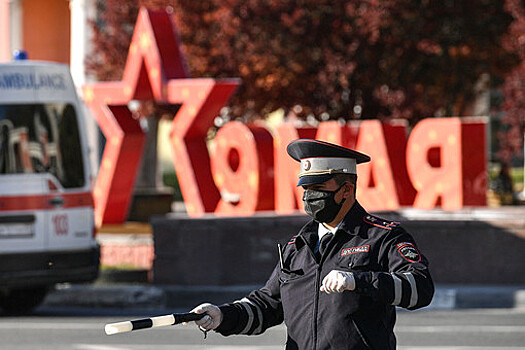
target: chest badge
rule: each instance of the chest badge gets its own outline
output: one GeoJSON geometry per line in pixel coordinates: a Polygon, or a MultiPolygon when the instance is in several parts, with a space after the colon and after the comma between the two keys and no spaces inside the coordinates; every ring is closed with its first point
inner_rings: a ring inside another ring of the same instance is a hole
{"type": "Polygon", "coordinates": [[[341,256],[345,256],[354,254],[359,253],[368,253],[370,248],[370,245],[362,245],[364,246],[352,247],[342,249],[341,254],[341,256]]]}

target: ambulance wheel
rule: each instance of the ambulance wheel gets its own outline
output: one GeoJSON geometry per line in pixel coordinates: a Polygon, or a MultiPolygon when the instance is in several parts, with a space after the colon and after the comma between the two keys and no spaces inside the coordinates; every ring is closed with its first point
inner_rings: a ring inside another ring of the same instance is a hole
{"type": "Polygon", "coordinates": [[[35,287],[27,289],[14,289],[10,290],[6,293],[0,294],[0,307],[4,313],[12,315],[21,315],[26,314],[42,303],[47,293],[48,288],[44,286],[39,287],[35,287]]]}

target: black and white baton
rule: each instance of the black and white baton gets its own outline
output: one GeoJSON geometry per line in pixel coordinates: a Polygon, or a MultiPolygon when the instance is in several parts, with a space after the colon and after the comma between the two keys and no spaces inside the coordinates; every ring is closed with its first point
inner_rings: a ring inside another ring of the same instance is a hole
{"type": "Polygon", "coordinates": [[[119,333],[123,333],[141,329],[153,328],[158,327],[179,324],[181,323],[199,320],[207,314],[185,313],[175,313],[173,314],[165,315],[135,320],[114,323],[106,324],[105,327],[105,332],[107,335],[111,335],[119,333]]]}

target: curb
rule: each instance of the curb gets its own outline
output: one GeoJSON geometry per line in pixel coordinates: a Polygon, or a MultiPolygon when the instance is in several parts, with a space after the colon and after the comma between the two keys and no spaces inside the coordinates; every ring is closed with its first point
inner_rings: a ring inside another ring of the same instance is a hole
{"type": "MultiPolygon", "coordinates": [[[[525,308],[525,288],[522,286],[463,286],[459,288],[449,287],[444,286],[439,288],[441,293],[438,296],[448,295],[451,300],[449,309],[489,308],[525,308]]],[[[434,298],[438,304],[440,303],[434,298]]]]}
{"type": "MultiPolygon", "coordinates": [[[[127,309],[139,308],[150,309],[190,309],[203,302],[220,304],[239,299],[245,296],[252,290],[261,286],[157,286],[120,284],[99,286],[95,285],[57,285],[57,288],[49,293],[44,302],[44,306],[65,307],[81,307],[100,308],[107,307],[127,309]]],[[[444,285],[437,286],[432,303],[425,309],[436,310],[446,310],[484,308],[525,308],[525,286],[461,286],[444,285]]]]}

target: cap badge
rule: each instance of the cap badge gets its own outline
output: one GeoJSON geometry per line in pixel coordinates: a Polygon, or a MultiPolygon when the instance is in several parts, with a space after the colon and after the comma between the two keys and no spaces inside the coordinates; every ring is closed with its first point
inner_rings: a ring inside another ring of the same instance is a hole
{"type": "Polygon", "coordinates": [[[311,162],[308,160],[307,159],[304,163],[304,167],[303,165],[305,171],[309,171],[311,168],[311,162]]]}

